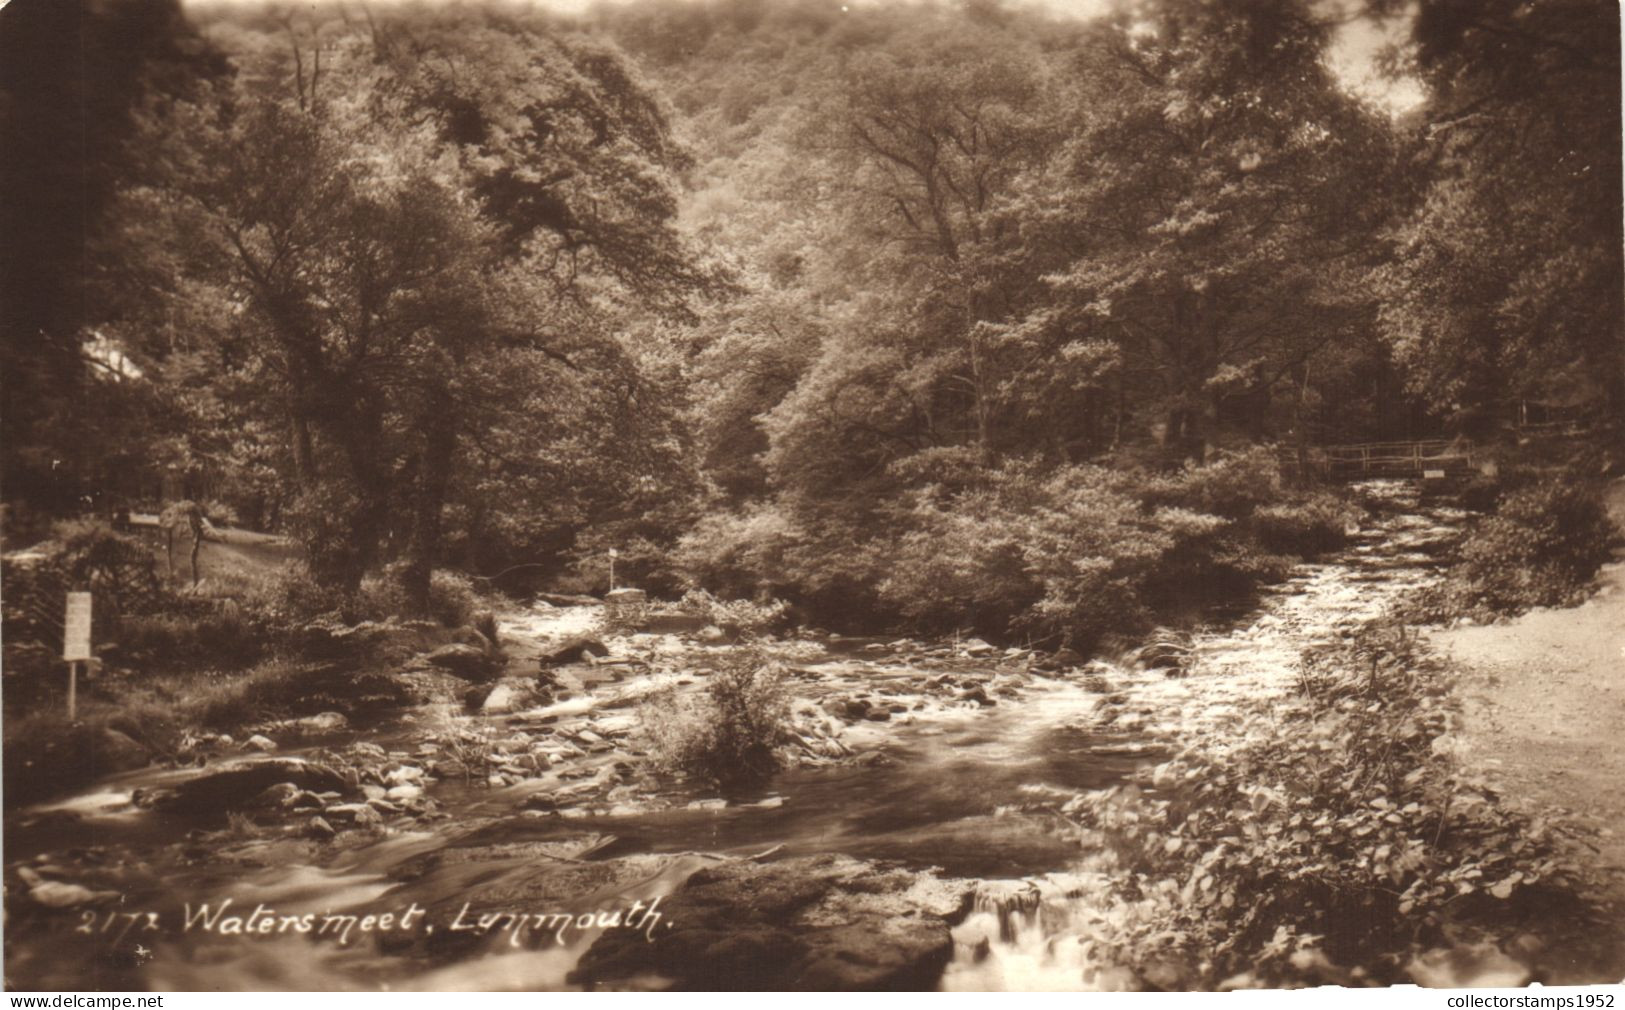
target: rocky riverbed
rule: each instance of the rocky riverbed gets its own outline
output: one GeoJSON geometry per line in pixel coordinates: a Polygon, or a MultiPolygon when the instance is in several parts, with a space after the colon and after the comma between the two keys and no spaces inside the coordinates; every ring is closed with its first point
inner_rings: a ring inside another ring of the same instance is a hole
{"type": "Polygon", "coordinates": [[[329,711],[191,741],[178,767],[123,772],[74,797],[16,813],[7,821],[7,981],[20,988],[568,988],[572,987],[1109,988],[1148,984],[1091,959],[1074,926],[1096,910],[1067,804],[1077,793],[1130,781],[1190,734],[1223,735],[1239,704],[1291,690],[1301,649],[1340,636],[1427,580],[1460,515],[1422,506],[1396,484],[1371,489],[1372,518],[1338,557],[1300,568],[1256,606],[1114,661],[1000,648],[975,640],[934,642],[805,637],[766,642],[765,654],[785,667],[794,702],[779,775],[756,791],[725,796],[655,770],[640,726],[654,694],[696,692],[739,645],[691,621],[651,621],[646,632],[606,635],[598,606],[542,604],[500,617],[501,666],[472,685],[450,653],[404,661],[396,676],[411,704],[363,718],[329,711]],[[586,635],[603,643],[542,671],[540,658],[586,635]]]}

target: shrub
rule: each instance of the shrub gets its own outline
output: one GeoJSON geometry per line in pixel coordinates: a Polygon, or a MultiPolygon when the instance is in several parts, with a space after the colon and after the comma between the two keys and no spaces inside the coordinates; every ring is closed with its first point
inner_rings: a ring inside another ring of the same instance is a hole
{"type": "Polygon", "coordinates": [[[1348,527],[1359,519],[1358,510],[1340,498],[1324,493],[1317,493],[1292,501],[1263,505],[1252,512],[1252,522],[1258,541],[1267,549],[1284,554],[1309,555],[1337,549],[1346,542],[1348,527]]]}
{"type": "Polygon", "coordinates": [[[760,603],[747,600],[721,600],[702,589],[693,589],[685,593],[679,604],[684,611],[704,617],[709,623],[734,636],[754,637],[782,627],[787,618],[788,606],[784,601],[773,599],[760,603]]]}
{"type": "Polygon", "coordinates": [[[893,475],[924,481],[890,499],[890,505],[822,503],[791,497],[735,515],[706,518],[683,542],[679,558],[693,584],[734,597],[780,596],[841,627],[907,624],[930,633],[966,628],[994,638],[1056,641],[1086,650],[1108,636],[1130,636],[1149,626],[1155,616],[1283,578],[1300,554],[1337,547],[1354,512],[1330,496],[1298,497],[1282,489],[1275,460],[1263,449],[1164,474],[1012,459],[991,468],[962,453],[929,453],[892,468],[893,475]]]}
{"type": "Polygon", "coordinates": [[[1456,768],[1433,746],[1450,718],[1447,671],[1406,632],[1377,625],[1337,648],[1305,657],[1296,698],[1252,705],[1224,740],[1200,740],[1149,772],[1150,791],[1132,785],[1078,798],[1073,808],[1119,865],[1109,884],[1115,899],[1134,908],[1134,916],[1108,917],[1097,938],[1108,957],[1139,968],[1170,962],[1192,966],[1185,985],[1208,986],[1241,971],[1256,985],[1306,982],[1299,969],[1325,959],[1393,977],[1417,947],[1433,945],[1464,921],[1510,922],[1509,910],[1579,893],[1578,871],[1547,827],[1498,808],[1488,789],[1456,768]]]}
{"type": "Polygon", "coordinates": [[[1458,558],[1441,587],[1415,602],[1413,615],[1437,620],[1465,613],[1483,619],[1520,613],[1532,607],[1572,605],[1583,598],[1600,566],[1609,560],[1620,534],[1608,514],[1600,489],[1592,482],[1556,478],[1504,493],[1496,512],[1475,524],[1465,537],[1458,558]]]}
{"type": "Polygon", "coordinates": [[[780,766],[775,749],[784,737],[790,713],[784,670],[780,664],[768,661],[758,649],[748,648],[730,652],[711,676],[704,694],[686,697],[670,691],[646,700],[640,714],[643,734],[656,765],[722,787],[746,785],[764,779],[780,766]]]}

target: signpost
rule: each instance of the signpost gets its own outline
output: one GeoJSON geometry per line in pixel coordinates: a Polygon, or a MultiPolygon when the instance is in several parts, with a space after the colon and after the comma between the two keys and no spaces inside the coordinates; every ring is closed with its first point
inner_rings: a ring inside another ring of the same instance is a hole
{"type": "Polygon", "coordinates": [[[69,662],[69,678],[67,704],[69,721],[76,719],[76,700],[79,663],[92,659],[91,642],[92,597],[90,592],[68,592],[67,597],[64,627],[63,659],[69,662]]]}

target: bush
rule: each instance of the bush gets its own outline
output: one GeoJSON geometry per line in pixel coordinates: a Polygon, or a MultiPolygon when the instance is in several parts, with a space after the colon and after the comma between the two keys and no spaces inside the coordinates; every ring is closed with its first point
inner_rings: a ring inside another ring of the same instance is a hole
{"type": "Polygon", "coordinates": [[[1475,524],[1464,539],[1459,556],[1441,587],[1415,603],[1414,615],[1438,620],[1465,613],[1483,619],[1520,613],[1532,607],[1573,605],[1584,598],[1599,567],[1610,559],[1619,534],[1606,509],[1600,488],[1595,483],[1572,479],[1549,480],[1504,493],[1496,512],[1475,524]]]}
{"type": "Polygon", "coordinates": [[[1330,961],[1394,980],[1409,957],[1468,923],[1511,923],[1511,912],[1582,892],[1577,870],[1547,827],[1498,808],[1490,791],[1452,765],[1433,745],[1449,721],[1448,672],[1406,632],[1377,624],[1336,649],[1305,656],[1296,698],[1253,705],[1223,741],[1200,740],[1149,772],[1150,791],[1132,785],[1078,798],[1072,807],[1118,864],[1107,886],[1134,915],[1107,916],[1096,938],[1107,957],[1145,971],[1167,963],[1190,966],[1182,985],[1209,987],[1236,973],[1247,973],[1242,984],[1277,985],[1308,982],[1304,969],[1330,961]]]}
{"type": "Polygon", "coordinates": [[[668,692],[646,700],[640,713],[643,733],[656,766],[722,787],[744,786],[763,780],[780,766],[776,749],[785,734],[790,714],[784,670],[780,664],[768,661],[759,650],[748,648],[730,652],[711,676],[704,694],[697,697],[668,692]]]}
{"type": "Polygon", "coordinates": [[[788,606],[785,602],[775,599],[760,603],[746,600],[721,600],[702,589],[693,589],[686,593],[678,604],[683,611],[703,617],[711,624],[733,636],[755,637],[781,628],[787,619],[788,606]]]}
{"type": "Polygon", "coordinates": [[[1360,518],[1359,511],[1343,500],[1330,494],[1320,493],[1306,496],[1299,500],[1261,506],[1252,513],[1252,524],[1258,540],[1266,548],[1283,554],[1310,555],[1338,549],[1346,542],[1348,528],[1360,518]]]}
{"type": "Polygon", "coordinates": [[[1329,495],[1297,497],[1282,489],[1275,461],[1268,451],[1254,450],[1169,474],[1011,460],[991,469],[962,454],[935,453],[893,471],[928,482],[899,493],[886,508],[856,504],[845,507],[790,498],[735,515],[706,518],[684,541],[679,559],[694,584],[735,597],[777,595],[840,627],[906,624],[927,633],[966,629],[995,638],[1058,642],[1086,650],[1109,636],[1133,636],[1160,615],[1222,595],[1233,595],[1284,577],[1299,555],[1338,546],[1354,511],[1329,495]]]}

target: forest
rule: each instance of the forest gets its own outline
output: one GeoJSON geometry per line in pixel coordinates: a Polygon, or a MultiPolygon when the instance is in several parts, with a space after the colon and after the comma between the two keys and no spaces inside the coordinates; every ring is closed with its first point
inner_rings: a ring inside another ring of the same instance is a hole
{"type": "MultiPolygon", "coordinates": [[[[276,830],[336,846],[380,816],[435,821],[430,781],[524,789],[560,758],[514,760],[491,719],[607,690],[606,668],[708,674],[705,691],[652,694],[614,757],[653,755],[603,778],[643,801],[738,804],[798,765],[786,746],[832,762],[937,702],[897,703],[872,668],[833,695],[798,693],[799,648],[890,644],[950,707],[1006,718],[1019,689],[998,678],[1051,671],[1107,709],[1129,668],[1184,691],[1222,623],[1322,599],[1313,560],[1376,584],[1369,614],[1290,641],[1293,716],[1321,728],[1286,754],[1238,722],[1239,765],[1110,716],[1119,738],[1091,744],[1115,778],[1074,782],[1059,815],[1141,876],[1074,986],[1172,988],[1417,979],[1463,894],[1528,895],[1519,930],[1585,889],[1556,842],[1441,765],[1449,665],[1415,635],[1580,604],[1610,577],[1625,451],[1625,268],[1619,7],[1604,0],[1127,0],[1086,4],[720,0],[541,3],[195,0],[15,0],[0,10],[0,437],[7,835],[47,852],[72,832],[23,809],[117,773],[187,768],[303,733],[329,780],[266,756],[158,802],[136,785],[128,804],[177,816],[231,808],[224,838],[264,846],[276,830]],[[1318,782],[1309,818],[1273,825],[1305,848],[1222,865],[1244,807],[1261,823],[1318,746],[1370,771],[1318,782]],[[63,721],[62,592],[94,594],[93,670],[63,721]],[[456,710],[412,764],[364,719],[429,702],[456,710]],[[1321,836],[1371,833],[1357,882],[1320,886],[1321,836]],[[1415,454],[1397,483],[1352,486],[1338,467],[1385,451],[1415,454]],[[267,826],[262,791],[285,786],[299,821],[267,826]],[[1402,551],[1389,569],[1359,569],[1371,551],[1402,551]]],[[[727,965],[697,980],[604,934],[572,970],[599,981],[652,970],[691,985],[860,988],[995,983],[893,937],[899,963],[865,976],[820,976],[819,933],[791,978],[727,965]]],[[[62,911],[41,872],[8,857],[8,921],[62,911]]],[[[192,961],[150,978],[109,953],[107,985],[229,986],[192,961]]],[[[987,896],[986,879],[1058,868],[961,866],[1008,942],[1012,903],[987,896]]],[[[23,951],[7,972],[67,987],[48,950],[23,951]]],[[[1277,704],[1274,687],[1240,678],[1213,705],[1277,704]]],[[[527,813],[569,808],[559,771],[527,813]]],[[[455,973],[419,983],[478,987],[455,973]]]]}

